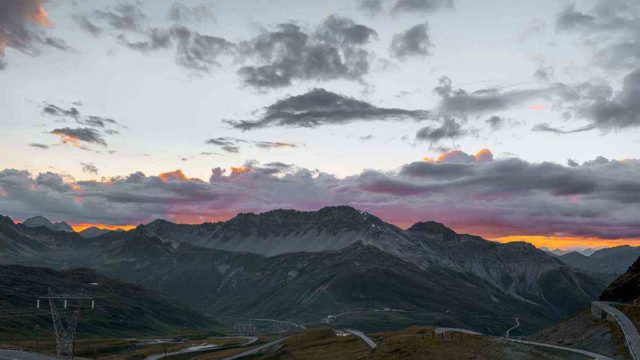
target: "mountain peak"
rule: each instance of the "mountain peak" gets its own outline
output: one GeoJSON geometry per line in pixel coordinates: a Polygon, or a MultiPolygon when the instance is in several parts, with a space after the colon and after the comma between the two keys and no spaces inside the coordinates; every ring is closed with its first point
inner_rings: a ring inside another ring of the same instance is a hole
{"type": "Polygon", "coordinates": [[[15,224],[11,218],[7,216],[0,215],[0,223],[2,223],[11,225],[15,224]]]}
{"type": "Polygon", "coordinates": [[[411,226],[407,231],[415,233],[424,233],[442,235],[444,239],[448,240],[455,239],[457,235],[457,233],[451,229],[440,223],[433,221],[427,221],[425,222],[419,222],[411,226]]]}
{"type": "Polygon", "coordinates": [[[45,217],[41,216],[34,216],[22,222],[23,225],[32,228],[40,227],[44,227],[54,231],[74,232],[70,225],[65,222],[61,222],[53,223],[45,217]]]}

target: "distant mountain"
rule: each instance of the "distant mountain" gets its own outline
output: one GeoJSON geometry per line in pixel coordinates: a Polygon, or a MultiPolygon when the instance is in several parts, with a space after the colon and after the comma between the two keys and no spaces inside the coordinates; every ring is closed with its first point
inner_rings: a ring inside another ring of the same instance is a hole
{"type": "Polygon", "coordinates": [[[87,301],[82,308],[82,318],[78,325],[78,333],[84,336],[93,335],[113,336],[160,334],[184,328],[201,328],[215,326],[213,322],[185,306],[158,293],[106,277],[88,269],[78,269],[60,272],[45,268],[29,267],[12,265],[0,267],[0,304],[5,318],[0,329],[0,333],[25,331],[31,336],[35,325],[39,325],[41,329],[52,329],[51,318],[48,302],[41,303],[41,311],[37,312],[35,299],[39,296],[47,294],[50,288],[57,293],[82,293],[95,299],[95,309],[91,310],[87,301]],[[10,316],[6,315],[25,313],[29,309],[30,316],[10,316]]]}
{"type": "Polygon", "coordinates": [[[110,232],[95,238],[83,239],[80,235],[52,232],[42,228],[32,229],[9,221],[0,224],[0,256],[0,262],[35,264],[57,268],[85,267],[168,294],[202,311],[225,315],[266,317],[316,323],[328,315],[341,315],[341,324],[348,324],[350,316],[357,316],[361,324],[370,328],[399,327],[417,323],[470,327],[489,333],[499,334],[512,325],[514,316],[520,316],[523,331],[532,331],[566,317],[596,298],[609,281],[579,271],[526,243],[498,244],[476,236],[459,234],[437,222],[421,222],[405,230],[386,223],[372,215],[345,206],[320,209],[316,212],[277,210],[258,215],[242,214],[226,222],[195,225],[181,225],[159,220],[127,232],[110,232]],[[380,322],[380,316],[391,317],[390,321],[380,322]]]}
{"type": "Polygon", "coordinates": [[[558,258],[565,263],[586,272],[606,274],[617,275],[624,273],[627,269],[640,255],[640,247],[635,247],[625,245],[621,246],[601,249],[588,256],[576,252],[572,252],[561,256],[558,258]]]}
{"type": "Polygon", "coordinates": [[[96,227],[89,227],[79,232],[80,236],[84,238],[93,238],[107,233],[111,231],[109,230],[103,229],[96,227]]]}
{"type": "Polygon", "coordinates": [[[40,227],[44,227],[54,231],[74,232],[73,228],[65,222],[61,222],[53,223],[44,217],[40,216],[36,216],[25,220],[22,224],[28,227],[33,228],[40,227]]]}
{"type": "Polygon", "coordinates": [[[638,257],[625,273],[621,275],[616,279],[605,289],[599,299],[605,301],[628,302],[632,302],[633,300],[640,299],[640,259],[638,257]]]}

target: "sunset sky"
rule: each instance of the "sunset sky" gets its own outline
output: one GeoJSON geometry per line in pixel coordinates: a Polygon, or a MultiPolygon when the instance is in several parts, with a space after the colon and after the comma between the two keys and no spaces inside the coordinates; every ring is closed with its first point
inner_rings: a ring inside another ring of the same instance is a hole
{"type": "Polygon", "coordinates": [[[348,204],[402,227],[424,220],[440,221],[456,230],[502,241],[524,240],[549,248],[596,247],[640,243],[640,3],[636,0],[565,1],[561,0],[314,0],[158,0],[138,1],[6,0],[0,4],[0,213],[20,221],[37,214],[73,224],[79,229],[93,224],[131,226],[158,218],[187,223],[225,220],[241,212],[261,212],[277,208],[316,210],[324,206],[348,204]]]}

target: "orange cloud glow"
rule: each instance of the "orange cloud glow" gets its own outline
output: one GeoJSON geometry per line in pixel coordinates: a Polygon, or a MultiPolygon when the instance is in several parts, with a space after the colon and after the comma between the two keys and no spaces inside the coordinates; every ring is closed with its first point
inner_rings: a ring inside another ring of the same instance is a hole
{"type": "MultiPolygon", "coordinates": [[[[430,157],[424,157],[423,160],[429,163],[437,163],[446,162],[449,160],[454,160],[457,158],[461,158],[463,159],[468,158],[471,156],[460,150],[451,150],[453,151],[443,152],[438,156],[434,158],[430,157]]],[[[483,148],[474,155],[475,161],[481,162],[492,161],[493,159],[493,155],[491,151],[487,148],[483,148]]]]}
{"type": "Polygon", "coordinates": [[[46,27],[50,26],[51,24],[49,20],[48,13],[45,9],[43,5],[39,5],[36,9],[30,16],[31,20],[35,23],[39,25],[39,26],[46,27]]]}
{"type": "Polygon", "coordinates": [[[61,139],[64,144],[68,144],[74,147],[81,148],[82,148],[82,146],[77,138],[71,135],[63,133],[63,132],[57,129],[51,132],[54,134],[60,136],[61,139]]]}
{"type": "Polygon", "coordinates": [[[640,239],[635,238],[627,239],[604,239],[588,237],[565,237],[547,236],[525,235],[521,236],[515,235],[502,237],[492,239],[501,243],[505,243],[521,241],[527,242],[539,248],[544,247],[551,249],[593,248],[613,247],[623,245],[640,246],[640,239]]]}
{"type": "Polygon", "coordinates": [[[539,111],[544,110],[548,107],[547,106],[546,104],[535,104],[531,106],[530,105],[530,109],[534,111],[539,111]]]}
{"type": "Polygon", "coordinates": [[[492,152],[488,149],[486,148],[482,148],[484,149],[479,150],[474,156],[476,160],[480,162],[491,161],[493,160],[493,156],[492,152]]]}
{"type": "Polygon", "coordinates": [[[122,230],[129,231],[137,227],[134,225],[113,225],[105,224],[85,223],[76,223],[72,224],[68,224],[73,228],[74,231],[79,232],[92,227],[109,230],[122,230]]]}
{"type": "Polygon", "coordinates": [[[247,173],[251,171],[251,169],[252,168],[243,166],[233,167],[234,166],[230,167],[231,173],[231,175],[239,175],[245,173],[247,173]]]}
{"type": "Polygon", "coordinates": [[[180,169],[170,172],[162,173],[158,175],[161,181],[165,182],[174,181],[187,181],[188,179],[180,169]]]}

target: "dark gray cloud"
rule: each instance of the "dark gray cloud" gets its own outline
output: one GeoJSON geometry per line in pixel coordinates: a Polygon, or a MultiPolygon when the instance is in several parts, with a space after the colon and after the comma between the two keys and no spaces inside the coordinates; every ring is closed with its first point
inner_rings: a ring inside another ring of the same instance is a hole
{"type": "Polygon", "coordinates": [[[581,104],[577,114],[592,121],[593,125],[604,130],[612,130],[636,127],[640,126],[640,69],[631,72],[625,76],[622,86],[622,90],[618,93],[612,96],[606,96],[607,92],[599,92],[585,103],[587,104],[581,104]]]}
{"type": "Polygon", "coordinates": [[[135,3],[122,2],[109,9],[103,10],[95,10],[90,16],[98,20],[102,20],[112,28],[116,30],[139,31],[142,27],[142,23],[146,17],[135,3]]]}
{"type": "Polygon", "coordinates": [[[548,132],[558,134],[570,134],[583,132],[588,131],[595,129],[595,126],[591,125],[584,126],[579,128],[569,130],[565,130],[553,127],[547,123],[540,123],[535,125],[532,129],[533,131],[542,132],[548,132]]]}
{"type": "Polygon", "coordinates": [[[218,58],[226,55],[231,57],[235,56],[236,45],[223,38],[219,37],[201,34],[186,27],[181,25],[177,25],[167,29],[152,28],[147,30],[144,35],[144,39],[140,41],[130,41],[123,35],[118,37],[121,43],[131,49],[143,52],[147,52],[171,48],[175,48],[175,61],[179,65],[194,71],[207,72],[212,68],[220,65],[218,58]]]}
{"type": "Polygon", "coordinates": [[[640,11],[640,3],[634,0],[618,0],[614,1],[604,0],[598,0],[593,7],[587,10],[579,9],[572,3],[559,13],[556,20],[556,26],[559,31],[570,31],[579,33],[583,36],[584,42],[592,51],[593,57],[596,63],[610,69],[627,69],[636,67],[640,58],[640,11]]]}
{"type": "Polygon", "coordinates": [[[241,139],[232,137],[220,137],[218,138],[213,138],[205,141],[206,144],[214,145],[229,153],[238,153],[240,150],[240,146],[245,145],[251,145],[261,149],[291,148],[295,148],[299,146],[293,143],[283,142],[260,141],[248,140],[241,139]]]}
{"type": "Polygon", "coordinates": [[[410,110],[394,108],[385,108],[377,107],[368,103],[321,89],[314,89],[304,94],[287,97],[265,108],[262,116],[255,120],[226,120],[232,127],[243,130],[250,130],[267,127],[315,127],[332,124],[343,124],[361,120],[366,121],[413,120],[419,121],[428,119],[429,112],[422,110],[410,110]]]}
{"type": "Polygon", "coordinates": [[[371,15],[375,15],[380,13],[383,11],[382,0],[357,0],[358,2],[358,8],[363,11],[371,15]]]}
{"type": "Polygon", "coordinates": [[[264,149],[286,148],[295,148],[299,146],[293,143],[281,142],[280,142],[258,141],[254,143],[256,147],[264,149]]]}
{"type": "Polygon", "coordinates": [[[423,13],[434,12],[443,9],[450,9],[454,8],[454,0],[397,0],[394,5],[392,9],[392,13],[409,12],[419,12],[423,13]]]}
{"type": "MultiPolygon", "coordinates": [[[[110,118],[93,115],[84,116],[78,108],[74,106],[67,108],[56,105],[55,104],[45,103],[43,106],[42,110],[44,114],[55,117],[60,118],[63,122],[69,119],[73,120],[79,124],[97,128],[104,128],[108,126],[119,125],[119,123],[115,120],[110,118]]],[[[116,130],[109,129],[104,131],[105,133],[110,135],[119,134],[116,130]]]]}
{"type": "Polygon", "coordinates": [[[228,169],[214,168],[208,182],[189,178],[179,170],[153,177],[140,173],[98,181],[77,181],[54,173],[32,174],[26,171],[7,169],[0,171],[0,208],[8,215],[23,219],[34,214],[41,214],[58,220],[111,223],[140,223],[159,217],[174,219],[219,219],[221,215],[230,217],[239,212],[259,212],[275,208],[316,209],[326,205],[348,204],[405,226],[417,221],[432,220],[440,221],[462,232],[481,233],[487,236],[525,235],[586,236],[610,239],[640,237],[640,227],[637,220],[640,215],[640,160],[617,161],[600,158],[579,165],[574,162],[567,166],[550,163],[532,163],[516,159],[504,159],[479,161],[480,157],[457,151],[429,162],[421,161],[401,165],[398,171],[369,171],[343,178],[286,164],[269,164],[262,166],[255,162],[246,163],[242,168],[228,169]]]}
{"type": "Polygon", "coordinates": [[[103,29],[94,23],[88,16],[84,15],[79,15],[77,14],[72,16],[73,20],[76,22],[80,29],[94,36],[98,36],[103,33],[103,29]]]}
{"type": "Polygon", "coordinates": [[[168,12],[168,19],[178,22],[200,21],[211,20],[215,20],[215,14],[213,10],[210,5],[206,4],[202,4],[192,7],[187,7],[186,5],[179,3],[173,3],[168,12]]]}
{"type": "Polygon", "coordinates": [[[429,50],[433,45],[431,44],[428,32],[428,28],[426,24],[418,24],[404,32],[394,35],[390,47],[390,51],[392,55],[400,59],[403,59],[414,56],[421,57],[429,55],[429,50]]]}
{"type": "Polygon", "coordinates": [[[501,129],[508,124],[508,120],[502,117],[495,115],[494,115],[485,120],[486,124],[488,124],[491,130],[496,131],[501,129]]]}
{"type": "Polygon", "coordinates": [[[91,128],[72,128],[66,127],[52,130],[50,133],[55,135],[60,136],[63,143],[72,145],[78,147],[82,147],[82,143],[95,144],[106,146],[107,144],[103,137],[101,133],[91,128]]]}
{"type": "Polygon", "coordinates": [[[67,109],[62,108],[56,105],[50,104],[46,104],[43,108],[43,112],[48,115],[60,117],[65,117],[63,118],[70,117],[75,119],[79,119],[80,113],[78,109],[74,107],[71,107],[67,109]]]}
{"type": "Polygon", "coordinates": [[[31,147],[42,149],[49,149],[49,145],[37,143],[32,143],[28,145],[31,147]]]}
{"type": "Polygon", "coordinates": [[[304,32],[298,25],[290,23],[278,25],[275,31],[264,32],[250,41],[242,43],[240,57],[246,61],[254,60],[256,64],[242,67],[238,72],[246,85],[258,88],[273,88],[291,85],[293,80],[329,80],[338,79],[359,80],[369,72],[371,54],[362,47],[377,36],[374,30],[363,25],[357,24],[350,19],[330,15],[313,33],[304,32]]]}
{"type": "Polygon", "coordinates": [[[245,140],[229,137],[221,137],[209,139],[205,141],[206,144],[215,145],[219,147],[223,150],[230,153],[238,153],[240,149],[239,145],[246,142],[245,140]]]}
{"type": "Polygon", "coordinates": [[[96,174],[96,175],[98,174],[98,170],[96,166],[94,164],[90,163],[81,163],[82,169],[83,172],[87,173],[96,174]]]}
{"type": "Polygon", "coordinates": [[[534,100],[547,99],[558,93],[557,85],[545,88],[504,90],[499,88],[485,88],[470,92],[463,89],[454,89],[452,82],[448,77],[442,77],[439,82],[439,86],[435,88],[435,92],[441,97],[439,107],[442,112],[449,114],[454,114],[465,115],[507,110],[515,106],[522,105],[534,100]]]}
{"type": "Polygon", "coordinates": [[[436,144],[443,140],[456,139],[468,134],[455,119],[451,117],[445,117],[439,127],[425,127],[419,130],[416,134],[416,140],[428,142],[432,144],[436,144]]]}

